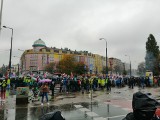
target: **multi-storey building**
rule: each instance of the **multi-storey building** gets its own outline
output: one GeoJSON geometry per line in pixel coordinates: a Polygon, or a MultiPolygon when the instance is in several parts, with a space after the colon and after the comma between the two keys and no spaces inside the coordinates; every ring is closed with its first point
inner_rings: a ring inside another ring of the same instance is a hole
{"type": "Polygon", "coordinates": [[[115,58],[111,57],[113,58],[109,58],[109,66],[111,73],[113,73],[118,74],[116,73],[121,74],[122,74],[122,73],[125,68],[124,63],[119,59],[115,58]]]}
{"type": "Polygon", "coordinates": [[[32,44],[33,49],[31,49],[25,50],[21,57],[21,68],[22,72],[30,72],[28,71],[35,72],[44,72],[44,69],[46,65],[52,62],[58,63],[59,61],[63,59],[64,55],[68,54],[69,55],[74,55],[75,58],[77,62],[84,62],[85,65],[88,66],[89,72],[92,73],[96,74],[101,73],[105,65],[106,58],[97,54],[93,54],[88,52],[89,51],[73,51],[67,48],[61,49],[54,47],[47,47],[45,43],[40,39],[39,39],[35,41],[33,45],[32,44]]]}

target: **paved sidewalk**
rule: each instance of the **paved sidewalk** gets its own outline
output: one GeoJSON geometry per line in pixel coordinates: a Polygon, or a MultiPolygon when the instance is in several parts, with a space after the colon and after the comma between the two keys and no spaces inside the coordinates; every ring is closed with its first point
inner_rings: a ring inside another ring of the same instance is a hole
{"type": "MultiPolygon", "coordinates": [[[[71,93],[67,94],[63,94],[58,96],[53,99],[51,99],[51,95],[49,93],[49,97],[51,100],[49,101],[50,105],[56,105],[69,104],[73,104],[83,102],[92,102],[90,101],[97,102],[95,101],[104,103],[108,101],[109,100],[120,101],[124,101],[126,100],[131,101],[132,99],[133,93],[138,92],[136,91],[141,91],[145,93],[151,93],[152,95],[153,96],[157,98],[155,99],[160,99],[160,87],[156,88],[150,88],[140,89],[137,87],[136,87],[133,89],[131,89],[126,86],[127,87],[119,88],[112,88],[112,91],[110,93],[105,91],[96,91],[92,93],[92,100],[91,97],[91,93],[87,94],[87,93],[82,94],[81,92],[71,93]]],[[[15,99],[16,99],[15,95],[11,95],[7,97],[4,103],[2,101],[3,105],[1,103],[0,107],[1,109],[10,108],[14,108],[16,106],[15,103],[15,99]]],[[[39,101],[31,102],[28,105],[28,107],[33,107],[40,106],[41,103],[40,100],[39,101]]]]}

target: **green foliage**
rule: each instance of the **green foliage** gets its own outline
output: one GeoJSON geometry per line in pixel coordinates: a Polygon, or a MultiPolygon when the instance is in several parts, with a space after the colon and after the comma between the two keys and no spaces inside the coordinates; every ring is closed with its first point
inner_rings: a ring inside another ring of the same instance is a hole
{"type": "Polygon", "coordinates": [[[123,75],[127,75],[127,71],[125,70],[123,70],[123,75]]]}
{"type": "Polygon", "coordinates": [[[74,69],[74,73],[81,75],[81,74],[85,74],[86,70],[85,72],[85,66],[84,68],[85,64],[82,62],[76,62],[75,65],[74,69]]]}
{"type": "Polygon", "coordinates": [[[159,63],[160,63],[159,59],[157,59],[154,65],[154,69],[153,73],[154,71],[154,76],[158,76],[160,73],[160,68],[159,63]]]}
{"type": "Polygon", "coordinates": [[[153,35],[151,33],[148,38],[148,41],[146,43],[146,51],[148,52],[152,52],[154,56],[154,57],[158,58],[159,54],[159,46],[157,46],[157,43],[153,35]]]}
{"type": "Polygon", "coordinates": [[[4,76],[2,75],[4,74],[0,73],[0,78],[4,76]]]}
{"type": "Polygon", "coordinates": [[[60,61],[59,60],[59,65],[57,67],[59,70],[59,72],[68,74],[69,76],[71,73],[71,72],[78,75],[85,74],[87,72],[88,68],[87,65],[85,70],[85,66],[84,68],[85,64],[82,62],[76,62],[75,58],[73,57],[75,56],[69,55],[65,55],[63,59],[60,61]]]}
{"type": "Polygon", "coordinates": [[[145,64],[146,63],[143,62],[139,63],[138,68],[138,73],[140,76],[144,76],[145,74],[145,70],[146,72],[145,68],[145,64]]]}
{"type": "Polygon", "coordinates": [[[53,73],[54,71],[54,69],[55,63],[53,62],[50,63],[45,66],[45,71],[50,72],[48,73],[53,73]]]}
{"type": "Polygon", "coordinates": [[[75,61],[74,57],[71,55],[65,55],[63,59],[60,61],[59,62],[58,70],[59,68],[60,72],[65,73],[70,75],[72,71],[73,72],[74,71],[75,61]]]}
{"type": "MultiPolygon", "coordinates": [[[[159,50],[159,46],[158,46],[156,41],[153,35],[151,33],[148,38],[148,41],[146,43],[146,53],[147,51],[146,55],[150,54],[149,55],[147,60],[146,58],[146,66],[153,65],[152,69],[153,73],[153,75],[159,75],[159,65],[158,67],[159,63],[159,54],[160,54],[159,50]],[[153,56],[150,55],[153,54],[153,56]]],[[[148,69],[147,67],[146,69],[148,69]]]]}

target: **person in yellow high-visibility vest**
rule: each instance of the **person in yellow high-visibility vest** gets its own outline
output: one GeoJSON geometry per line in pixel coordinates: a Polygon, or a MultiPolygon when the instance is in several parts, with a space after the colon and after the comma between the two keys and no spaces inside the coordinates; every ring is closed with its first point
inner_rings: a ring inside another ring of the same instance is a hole
{"type": "Polygon", "coordinates": [[[26,77],[24,77],[23,82],[26,83],[26,77]]]}
{"type": "Polygon", "coordinates": [[[27,83],[29,87],[30,85],[31,79],[30,78],[26,79],[28,80],[27,83]]]}
{"type": "Polygon", "coordinates": [[[10,89],[10,79],[8,77],[7,82],[7,88],[10,89]]]}
{"type": "Polygon", "coordinates": [[[105,83],[105,79],[103,77],[101,80],[102,91],[104,89],[105,83]]]}
{"type": "Polygon", "coordinates": [[[101,86],[101,78],[99,76],[98,81],[98,87],[100,90],[101,86]]]}
{"type": "Polygon", "coordinates": [[[4,99],[5,99],[5,95],[7,84],[6,80],[3,80],[1,84],[1,98],[4,99]]]}

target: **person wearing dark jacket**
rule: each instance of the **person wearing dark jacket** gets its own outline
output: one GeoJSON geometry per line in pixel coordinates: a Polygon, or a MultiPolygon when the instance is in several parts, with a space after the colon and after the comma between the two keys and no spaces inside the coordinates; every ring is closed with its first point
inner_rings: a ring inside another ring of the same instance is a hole
{"type": "Polygon", "coordinates": [[[50,88],[50,89],[52,92],[52,96],[54,99],[54,91],[55,85],[55,81],[52,81],[50,88]]]}
{"type": "Polygon", "coordinates": [[[155,117],[153,116],[155,116],[155,112],[157,108],[158,105],[159,107],[159,103],[156,100],[151,98],[146,94],[144,94],[140,92],[137,92],[133,94],[132,104],[133,112],[128,113],[124,119],[121,120],[159,120],[155,117]]]}

